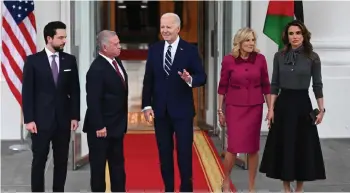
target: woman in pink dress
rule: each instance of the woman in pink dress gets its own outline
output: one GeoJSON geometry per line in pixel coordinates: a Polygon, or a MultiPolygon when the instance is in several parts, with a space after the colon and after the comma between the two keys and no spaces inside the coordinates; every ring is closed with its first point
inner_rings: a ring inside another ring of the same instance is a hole
{"type": "Polygon", "coordinates": [[[228,137],[227,142],[228,146],[224,162],[224,178],[222,187],[224,192],[229,191],[230,179],[230,171],[234,165],[237,153],[247,153],[249,156],[248,162],[249,170],[249,191],[255,191],[255,178],[258,166],[259,159],[258,155],[260,140],[260,133],[262,121],[263,104],[266,100],[267,106],[270,102],[270,85],[267,68],[267,64],[264,55],[260,54],[256,46],[256,34],[251,28],[243,28],[238,31],[234,38],[232,53],[223,57],[222,63],[221,74],[218,90],[219,106],[218,112],[221,126],[227,125],[227,133],[228,137]],[[225,113],[222,109],[222,105],[225,105],[225,113]],[[225,104],[222,103],[225,99],[225,104]]]}

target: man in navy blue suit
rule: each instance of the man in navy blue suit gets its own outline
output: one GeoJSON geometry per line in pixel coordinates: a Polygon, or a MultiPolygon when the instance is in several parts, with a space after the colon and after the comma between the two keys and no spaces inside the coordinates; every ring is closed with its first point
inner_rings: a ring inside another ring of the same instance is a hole
{"type": "Polygon", "coordinates": [[[161,168],[161,172],[166,192],[174,192],[174,167],[173,154],[174,146],[173,135],[175,132],[176,140],[176,145],[181,181],[180,192],[193,192],[192,173],[192,154],[193,132],[193,120],[195,113],[192,88],[203,86],[206,82],[206,76],[198,51],[197,47],[181,39],[178,34],[179,34],[181,22],[179,16],[173,13],[166,13],[161,17],[160,24],[161,22],[160,30],[164,41],[157,42],[149,48],[143,84],[142,99],[142,106],[145,118],[148,122],[154,119],[155,131],[157,142],[161,168]]]}

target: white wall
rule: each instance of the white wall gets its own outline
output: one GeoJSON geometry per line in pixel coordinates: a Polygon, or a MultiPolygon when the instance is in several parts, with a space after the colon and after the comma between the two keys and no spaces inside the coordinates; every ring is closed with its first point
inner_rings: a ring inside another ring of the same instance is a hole
{"type": "MultiPolygon", "coordinates": [[[[278,48],[278,46],[272,41],[264,34],[263,35],[263,30],[266,13],[268,5],[268,1],[252,1],[251,4],[251,27],[256,31],[257,35],[257,45],[259,49],[260,49],[262,54],[264,54],[267,60],[270,79],[271,80],[272,73],[273,67],[272,66],[273,57],[278,48]]],[[[263,121],[262,126],[262,131],[268,131],[267,122],[263,121]]],[[[264,111],[263,116],[265,118],[268,109],[265,103],[264,107],[264,111]]]]}
{"type": "MultiPolygon", "coordinates": [[[[319,134],[321,138],[333,138],[350,137],[350,123],[349,114],[347,111],[350,107],[350,91],[349,87],[350,83],[350,25],[346,25],[350,16],[348,9],[350,6],[350,2],[342,1],[335,2],[327,1],[304,1],[304,15],[305,23],[312,34],[311,40],[315,50],[320,56],[322,64],[322,68],[324,87],[325,106],[327,110],[323,122],[319,127],[319,134]]],[[[273,56],[278,47],[269,39],[262,32],[268,4],[268,1],[252,1],[251,20],[251,27],[255,29],[258,35],[257,43],[262,52],[267,58],[270,77],[272,72],[272,64],[273,56]]],[[[310,94],[314,107],[318,107],[311,88],[310,94]]],[[[263,123],[263,130],[266,130],[266,124],[263,123]]]]}

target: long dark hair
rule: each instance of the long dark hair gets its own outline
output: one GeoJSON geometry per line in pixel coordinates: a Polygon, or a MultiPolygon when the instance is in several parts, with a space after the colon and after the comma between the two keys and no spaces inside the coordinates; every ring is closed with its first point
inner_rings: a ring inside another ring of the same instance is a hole
{"type": "Polygon", "coordinates": [[[311,56],[312,50],[313,52],[313,47],[311,43],[310,44],[311,35],[304,23],[298,20],[293,20],[295,21],[292,21],[285,26],[282,36],[282,40],[284,44],[283,52],[285,53],[286,52],[290,49],[291,46],[288,37],[288,29],[292,26],[296,26],[300,28],[304,39],[302,43],[304,51],[307,56],[311,56]]]}

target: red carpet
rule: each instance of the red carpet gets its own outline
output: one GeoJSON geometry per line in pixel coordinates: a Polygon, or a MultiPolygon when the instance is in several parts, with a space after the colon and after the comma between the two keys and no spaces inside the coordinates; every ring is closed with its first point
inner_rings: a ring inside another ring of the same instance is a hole
{"type": "Polygon", "coordinates": [[[121,50],[120,56],[118,58],[122,60],[146,60],[147,58],[148,50],[146,49],[139,49],[135,50],[127,49],[125,50],[121,50]]]}
{"type": "MultiPolygon", "coordinates": [[[[153,131],[132,131],[126,135],[124,143],[125,153],[125,159],[127,179],[127,191],[132,192],[157,192],[164,191],[159,165],[158,154],[155,136],[153,131]]],[[[195,130],[193,150],[193,174],[194,192],[209,192],[220,191],[223,175],[221,162],[218,154],[210,139],[204,132],[195,130]]],[[[175,180],[176,188],[179,188],[180,182],[176,159],[175,155],[175,180]]],[[[108,169],[107,168],[106,177],[107,192],[110,192],[110,186],[108,169]]],[[[233,185],[232,188],[234,190],[233,185]]]]}

